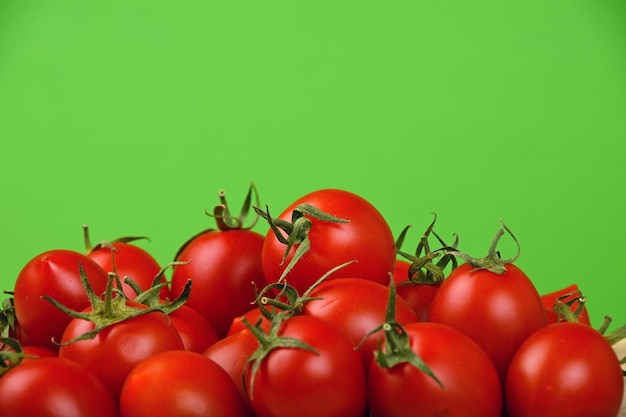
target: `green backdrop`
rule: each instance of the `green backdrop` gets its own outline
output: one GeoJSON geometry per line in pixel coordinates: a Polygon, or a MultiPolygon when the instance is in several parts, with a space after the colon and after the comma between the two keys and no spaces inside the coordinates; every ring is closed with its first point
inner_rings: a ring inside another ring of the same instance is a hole
{"type": "MultiPolygon", "coordinates": [[[[317,188],[336,187],[359,193],[379,208],[396,234],[409,224],[413,225],[404,248],[410,250],[436,211],[438,232],[446,239],[458,232],[462,249],[476,256],[484,255],[502,219],[516,235],[523,249],[517,264],[526,271],[542,293],[576,282],[586,292],[591,318],[598,326],[606,313],[615,317],[614,325],[626,323],[626,281],[621,271],[626,223],[622,184],[626,178],[626,4],[622,0],[428,1],[144,1],[0,0],[0,285],[10,290],[23,264],[42,251],[55,248],[84,249],[81,225],[89,224],[93,241],[128,235],[148,235],[152,240],[139,242],[163,264],[171,260],[182,241],[213,223],[203,212],[217,203],[217,191],[223,188],[237,209],[251,180],[257,185],[262,199],[276,215],[294,199],[317,188]]],[[[503,257],[515,254],[511,239],[502,238],[503,257]]]]}

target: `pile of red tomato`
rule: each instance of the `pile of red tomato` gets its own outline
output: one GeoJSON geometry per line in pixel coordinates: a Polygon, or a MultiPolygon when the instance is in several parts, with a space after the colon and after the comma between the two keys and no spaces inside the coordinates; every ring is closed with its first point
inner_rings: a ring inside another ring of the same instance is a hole
{"type": "Polygon", "coordinates": [[[253,184],[239,215],[230,213],[224,194],[211,214],[217,227],[202,231],[182,244],[171,265],[160,265],[147,251],[134,243],[139,237],[122,238],[92,246],[85,226],[85,253],[56,248],[33,257],[22,269],[0,315],[3,338],[0,353],[0,417],[98,417],[181,416],[250,417],[402,417],[406,416],[521,417],[617,417],[625,388],[622,367],[611,343],[624,337],[624,327],[607,335],[591,327],[582,296],[575,285],[541,296],[527,276],[514,264],[516,257],[502,260],[496,246],[503,235],[518,241],[503,223],[485,257],[475,258],[459,250],[457,241],[446,245],[430,223],[414,253],[401,249],[408,227],[396,240],[380,212],[366,199],[345,190],[323,189],[304,195],[275,217],[267,206],[261,207],[253,184]],[[259,219],[269,225],[265,236],[252,229],[259,219]]]}

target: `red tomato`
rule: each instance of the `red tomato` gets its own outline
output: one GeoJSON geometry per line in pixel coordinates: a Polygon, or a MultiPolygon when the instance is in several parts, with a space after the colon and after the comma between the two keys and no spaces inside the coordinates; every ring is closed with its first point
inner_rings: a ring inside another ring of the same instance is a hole
{"type": "MultiPolygon", "coordinates": [[[[180,336],[166,315],[159,312],[153,312],[120,322],[103,329],[94,338],[77,341],[61,346],[58,356],[80,363],[102,380],[114,396],[118,398],[124,381],[131,369],[141,361],[152,355],[163,351],[174,350],[184,350],[184,346],[180,336]]],[[[94,329],[94,323],[78,318],[74,318],[67,327],[61,340],[63,344],[94,329]]],[[[138,308],[145,308],[145,306],[128,301],[128,304],[138,308]]],[[[91,311],[90,307],[84,311],[91,311]]]]}
{"type": "Polygon", "coordinates": [[[597,331],[590,326],[578,323],[561,322],[542,328],[530,336],[517,351],[511,362],[505,384],[505,402],[510,417],[614,417],[619,413],[624,387],[624,380],[618,358],[608,341],[597,331]]]}
{"type": "Polygon", "coordinates": [[[256,324],[258,320],[262,320],[260,324],[262,329],[267,332],[271,326],[271,322],[263,316],[258,307],[254,307],[245,313],[237,317],[233,320],[229,329],[226,335],[231,335],[236,333],[247,328],[243,321],[244,318],[254,325],[256,324]]]}
{"type": "Polygon", "coordinates": [[[439,385],[433,378],[407,362],[400,363],[390,368],[381,367],[374,358],[369,366],[368,385],[368,401],[371,417],[404,417],[421,416],[472,417],[500,417],[502,412],[502,391],[498,375],[493,363],[484,351],[470,338],[456,329],[438,323],[413,323],[403,326],[408,336],[411,350],[424,361],[443,386],[439,385]]]}
{"type": "Polygon", "coordinates": [[[156,354],[140,362],[129,374],[122,388],[120,399],[120,408],[122,417],[144,417],[165,416],[188,417],[242,417],[246,415],[241,397],[229,376],[218,364],[197,352],[183,351],[169,351],[156,354]]]}
{"type": "Polygon", "coordinates": [[[586,306],[580,302],[580,298],[582,295],[577,284],[572,284],[561,289],[541,295],[542,301],[546,310],[547,318],[548,323],[554,323],[559,321],[559,315],[555,310],[555,302],[566,303],[570,303],[570,310],[575,313],[577,309],[582,308],[578,316],[578,322],[585,324],[590,325],[590,320],[586,306]]]}
{"type": "MultiPolygon", "coordinates": [[[[315,299],[305,302],[302,313],[331,323],[348,336],[354,348],[362,342],[358,350],[365,368],[369,366],[374,352],[384,337],[382,330],[364,339],[369,333],[385,321],[389,296],[389,287],[380,283],[360,278],[336,278],[321,283],[310,292],[309,296],[315,299]]],[[[402,325],[419,321],[418,317],[409,305],[399,296],[396,300],[395,320],[402,325]]]]}
{"type": "Polygon", "coordinates": [[[104,292],[108,279],[107,273],[94,261],[83,254],[69,250],[51,250],[36,256],[27,263],[18,275],[14,289],[14,301],[15,313],[20,326],[33,343],[55,349],[59,348],[52,340],[58,342],[72,318],[41,297],[48,295],[71,309],[79,311],[90,305],[89,299],[81,282],[79,264],[82,266],[90,284],[97,294],[104,292]]]}
{"type": "MultiPolygon", "coordinates": [[[[85,231],[85,239],[87,250],[87,256],[97,262],[107,273],[112,272],[116,273],[119,277],[121,282],[121,288],[125,296],[129,299],[134,299],[137,295],[130,285],[124,282],[125,277],[129,277],[144,291],[150,288],[160,272],[161,267],[157,260],[146,250],[130,242],[141,238],[121,238],[110,242],[100,243],[93,247],[89,242],[87,226],[83,226],[85,231]]],[[[165,286],[160,289],[160,297],[164,299],[169,298],[169,288],[165,286]]],[[[163,276],[160,282],[166,282],[165,276],[163,276]]]]}
{"type": "Polygon", "coordinates": [[[263,236],[253,231],[232,229],[224,231],[208,231],[198,235],[190,241],[176,257],[177,261],[188,262],[187,264],[175,266],[171,278],[171,293],[174,298],[180,295],[189,278],[193,281],[193,288],[187,304],[201,313],[213,326],[221,338],[225,335],[233,319],[249,310],[255,298],[253,283],[262,288],[265,284],[261,263],[261,251],[263,243],[263,236]]]}
{"type": "Polygon", "coordinates": [[[544,308],[537,290],[523,271],[513,264],[506,264],[506,272],[500,275],[485,269],[478,270],[466,263],[453,270],[443,283],[435,296],[431,305],[429,321],[445,324],[460,330],[469,336],[483,348],[494,362],[503,382],[511,358],[524,340],[533,333],[546,325],[546,317],[544,308]]]}
{"type": "Polygon", "coordinates": [[[278,336],[300,340],[316,351],[314,352],[303,348],[277,347],[270,351],[261,361],[253,380],[251,372],[253,366],[249,366],[246,374],[248,391],[252,407],[257,417],[331,417],[361,417],[365,415],[366,401],[366,385],[364,369],[358,353],[353,349],[353,345],[346,335],[326,321],[303,315],[290,318],[282,322],[278,331],[278,336]]]}
{"type": "Polygon", "coordinates": [[[185,350],[201,353],[205,351],[212,344],[219,340],[219,336],[207,319],[194,309],[187,305],[183,305],[172,312],[168,314],[169,319],[181,338],[185,350]]]}
{"type": "Polygon", "coordinates": [[[421,322],[428,320],[430,308],[432,301],[441,284],[425,284],[412,282],[408,277],[410,263],[402,260],[397,260],[395,266],[393,275],[396,285],[397,294],[410,305],[417,315],[421,322]]]}
{"type": "MultiPolygon", "coordinates": [[[[389,280],[389,273],[393,271],[396,256],[394,238],[387,222],[378,210],[369,202],[363,198],[350,192],[336,189],[325,189],[312,192],[296,200],[278,216],[279,220],[290,222],[297,207],[302,204],[308,204],[335,217],[347,220],[350,222],[329,222],[317,219],[307,214],[303,216],[311,221],[308,233],[310,248],[295,264],[285,277],[288,283],[302,293],[327,272],[337,266],[353,260],[357,261],[334,273],[328,279],[344,277],[358,277],[386,284],[389,280]]],[[[297,243],[292,246],[283,262],[287,246],[279,240],[271,229],[266,235],[262,255],[263,268],[267,283],[277,282],[301,245],[297,243]]]]}
{"type": "Polygon", "coordinates": [[[243,401],[244,401],[248,416],[252,417],[254,416],[242,378],[246,369],[247,362],[250,357],[259,347],[259,341],[246,327],[238,332],[228,335],[211,345],[203,354],[205,356],[214,361],[224,369],[236,385],[243,401]]]}
{"type": "Polygon", "coordinates": [[[101,381],[83,367],[74,362],[56,357],[44,357],[25,361],[10,370],[0,378],[0,417],[114,417],[119,415],[116,401],[101,381]]]}

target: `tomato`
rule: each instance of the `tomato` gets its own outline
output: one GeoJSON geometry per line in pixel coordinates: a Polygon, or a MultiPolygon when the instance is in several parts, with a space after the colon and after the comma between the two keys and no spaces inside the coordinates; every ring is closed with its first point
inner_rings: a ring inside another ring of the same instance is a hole
{"type": "MultiPolygon", "coordinates": [[[[375,359],[371,360],[368,376],[368,401],[371,417],[445,416],[450,417],[500,417],[502,412],[502,391],[498,375],[493,363],[485,352],[470,338],[454,328],[442,324],[421,322],[408,324],[403,327],[409,340],[410,348],[429,368],[443,386],[430,376],[408,362],[401,363],[389,368],[380,366],[375,359]]],[[[384,343],[383,351],[390,348],[384,343]]]]}
{"type": "Polygon", "coordinates": [[[50,296],[66,306],[74,310],[82,310],[90,304],[81,282],[79,265],[82,267],[94,291],[99,294],[105,290],[108,278],[106,271],[94,261],[83,254],[69,250],[60,249],[45,252],[31,259],[23,268],[18,275],[14,289],[14,303],[15,313],[22,330],[26,333],[32,343],[56,349],[64,330],[71,320],[69,316],[59,310],[41,296],[50,296]]]}
{"type": "Polygon", "coordinates": [[[204,351],[203,355],[214,361],[224,369],[235,384],[245,405],[246,411],[248,416],[252,417],[254,416],[246,390],[242,378],[245,372],[248,360],[253,353],[259,348],[259,341],[247,327],[242,324],[244,328],[217,341],[204,351]]]}
{"type": "Polygon", "coordinates": [[[582,300],[584,299],[577,284],[572,284],[555,291],[540,295],[546,311],[548,323],[554,323],[560,321],[559,313],[555,309],[555,303],[567,304],[572,312],[576,315],[579,322],[585,324],[590,325],[590,318],[586,306],[582,300]],[[580,312],[576,313],[579,308],[580,312]]]}
{"type": "Polygon", "coordinates": [[[132,417],[174,416],[179,417],[245,417],[245,411],[242,399],[229,375],[215,362],[197,352],[185,351],[169,351],[156,354],[140,362],[129,374],[122,388],[120,399],[121,417],[132,417]]]}
{"type": "MultiPolygon", "coordinates": [[[[80,318],[73,318],[63,335],[61,341],[62,345],[59,350],[59,356],[81,364],[103,381],[114,397],[118,398],[124,381],[132,368],[144,359],[157,353],[170,350],[184,350],[184,346],[180,336],[166,315],[160,312],[156,311],[116,323],[103,329],[92,338],[68,343],[75,338],[95,329],[94,323],[80,318]]],[[[147,307],[127,300],[129,306],[137,308],[147,307]]],[[[92,311],[90,307],[84,311],[92,311]]]]}
{"type": "MultiPolygon", "coordinates": [[[[115,273],[119,276],[121,283],[121,288],[125,296],[129,299],[134,299],[137,295],[131,286],[123,281],[126,277],[130,278],[144,291],[150,288],[161,269],[159,262],[146,250],[132,243],[142,237],[129,237],[121,238],[108,242],[102,242],[92,247],[89,241],[87,226],[83,226],[85,235],[85,243],[87,251],[87,256],[95,261],[108,273],[110,272],[115,273]]],[[[165,299],[169,298],[169,288],[165,286],[161,288],[161,298],[165,299]]],[[[163,276],[160,282],[166,282],[165,276],[163,276]]]]}
{"type": "Polygon", "coordinates": [[[529,337],[520,347],[511,361],[505,384],[505,402],[510,417],[614,417],[619,413],[624,387],[624,381],[621,368],[617,356],[604,336],[590,326],[572,322],[559,322],[540,329],[529,337]]]}
{"type": "Polygon", "coordinates": [[[408,303],[417,315],[420,321],[424,321],[428,320],[430,305],[441,284],[425,284],[412,282],[408,277],[410,263],[402,260],[397,260],[393,273],[398,295],[408,303]]]}
{"type": "Polygon", "coordinates": [[[510,361],[515,352],[526,338],[547,324],[545,309],[537,290],[526,274],[509,260],[500,260],[495,250],[496,243],[504,231],[502,228],[497,234],[486,258],[476,259],[465,257],[467,262],[454,269],[443,282],[432,302],[429,321],[446,324],[460,330],[469,336],[485,350],[495,364],[501,379],[503,382],[510,361]]]}
{"type": "Polygon", "coordinates": [[[242,330],[247,328],[243,321],[244,317],[249,323],[256,324],[260,319],[260,325],[263,330],[267,332],[271,325],[271,321],[266,318],[261,312],[258,307],[254,307],[242,315],[235,318],[232,322],[226,335],[231,335],[237,333],[242,330]]]}
{"type": "MultiPolygon", "coordinates": [[[[389,287],[380,283],[360,278],[335,278],[328,281],[324,280],[307,295],[313,299],[305,302],[302,310],[302,314],[324,320],[334,325],[350,338],[353,347],[357,346],[365,370],[369,365],[374,352],[384,336],[382,331],[364,339],[370,332],[384,322],[387,309],[389,294],[389,287]]],[[[396,321],[402,324],[420,321],[418,317],[411,307],[400,296],[396,301],[395,313],[396,321]]]]}
{"type": "Polygon", "coordinates": [[[262,288],[265,284],[261,260],[261,252],[264,240],[263,236],[247,227],[243,227],[243,219],[248,210],[243,208],[239,220],[227,224],[223,218],[224,203],[215,209],[219,229],[208,229],[194,236],[184,243],[175,257],[175,261],[188,263],[174,267],[171,277],[171,294],[173,298],[180,296],[188,279],[193,280],[193,290],[187,304],[201,313],[212,325],[221,338],[226,334],[233,319],[249,310],[255,298],[253,283],[262,288]]]}
{"type": "Polygon", "coordinates": [[[385,284],[389,281],[389,275],[394,269],[396,254],[394,246],[394,239],[388,224],[380,212],[368,201],[359,195],[339,189],[322,189],[307,194],[296,200],[274,220],[266,211],[263,215],[270,223],[281,224],[288,223],[295,217],[293,224],[299,223],[288,239],[285,235],[286,229],[279,226],[276,232],[271,229],[266,235],[263,247],[262,256],[263,269],[268,283],[281,281],[286,268],[290,268],[284,277],[288,283],[302,293],[329,270],[343,263],[354,260],[358,261],[336,272],[329,279],[344,277],[357,277],[385,284]],[[321,220],[303,210],[301,205],[307,205],[343,221],[329,221],[321,220]],[[308,243],[311,247],[291,266],[290,264],[298,250],[304,249],[308,243]],[[310,227],[306,238],[302,240],[300,225],[305,229],[310,227]],[[288,246],[280,241],[295,239],[291,248],[287,251],[288,246]]]}
{"type": "Polygon", "coordinates": [[[203,352],[214,343],[219,340],[219,336],[213,327],[204,316],[188,305],[183,305],[172,312],[168,314],[169,319],[181,338],[185,350],[193,351],[199,353],[203,352]]]}
{"type": "Polygon", "coordinates": [[[4,374],[0,379],[0,417],[114,417],[119,415],[116,401],[101,381],[79,364],[57,357],[43,357],[24,361],[4,374]]]}
{"type": "Polygon", "coordinates": [[[249,398],[253,409],[257,417],[361,417],[365,414],[366,402],[366,389],[365,372],[359,355],[353,348],[353,343],[341,331],[326,321],[302,315],[292,317],[280,323],[275,336],[303,342],[308,348],[277,346],[267,351],[247,368],[246,377],[249,398]],[[256,362],[258,369],[253,373],[256,362]]]}

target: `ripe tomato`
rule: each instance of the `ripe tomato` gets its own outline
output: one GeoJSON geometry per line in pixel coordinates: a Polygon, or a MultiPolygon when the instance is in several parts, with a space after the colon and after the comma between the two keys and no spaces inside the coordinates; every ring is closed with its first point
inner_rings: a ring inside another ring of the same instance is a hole
{"type": "Polygon", "coordinates": [[[245,417],[245,411],[242,399],[229,375],[215,362],[197,352],[185,351],[170,351],[159,353],[149,357],[138,363],[129,374],[122,388],[120,399],[120,408],[122,417],[142,417],[165,416],[188,417],[245,417]]]}
{"type": "Polygon", "coordinates": [[[443,282],[432,302],[429,321],[446,324],[460,330],[469,336],[485,350],[495,364],[501,379],[503,382],[510,361],[515,352],[527,337],[547,324],[545,309],[536,288],[524,272],[509,260],[501,260],[495,250],[496,243],[505,230],[501,229],[496,236],[487,257],[482,259],[464,258],[467,262],[454,269],[443,282]]]}
{"type": "MultiPolygon", "coordinates": [[[[411,350],[424,361],[443,386],[439,385],[433,378],[406,361],[389,368],[380,366],[376,359],[372,359],[369,369],[368,380],[368,401],[371,417],[410,417],[415,416],[478,417],[500,417],[502,412],[502,391],[498,375],[493,363],[484,351],[470,338],[454,328],[440,324],[420,322],[407,324],[403,327],[408,337],[411,350]]],[[[383,350],[388,349],[385,343],[383,350]]]]}
{"type": "MultiPolygon", "coordinates": [[[[170,321],[167,316],[158,311],[146,314],[119,322],[103,329],[92,339],[81,340],[66,344],[75,338],[94,330],[94,323],[80,318],[73,318],[66,329],[61,340],[62,345],[59,350],[59,356],[81,364],[101,379],[117,400],[124,381],[131,369],[141,361],[152,355],[163,351],[174,350],[184,350],[184,346],[179,334],[170,321]]],[[[127,301],[128,305],[137,308],[147,308],[140,304],[127,301]]],[[[92,311],[90,307],[83,311],[92,311]]]]}
{"type": "Polygon", "coordinates": [[[590,325],[590,320],[586,306],[581,300],[582,295],[577,284],[572,284],[555,291],[540,295],[546,311],[548,323],[554,323],[560,321],[559,315],[555,309],[555,303],[567,304],[572,312],[576,315],[579,322],[585,324],[590,325]]]}
{"type": "Polygon", "coordinates": [[[82,366],[69,360],[56,357],[42,357],[38,359],[26,360],[10,370],[0,378],[0,417],[7,417],[114,417],[119,415],[116,401],[101,381],[82,366]]]}
{"type": "Polygon", "coordinates": [[[361,417],[365,414],[366,402],[366,385],[364,369],[359,355],[353,348],[353,344],[341,331],[326,321],[302,315],[292,317],[280,323],[275,336],[303,342],[314,351],[297,347],[276,347],[270,350],[260,359],[256,373],[251,372],[255,369],[254,363],[248,367],[246,374],[248,393],[252,407],[257,417],[340,417],[361,417]]]}
{"type": "Polygon", "coordinates": [[[204,316],[188,305],[183,305],[172,312],[168,314],[169,319],[181,338],[185,350],[201,353],[214,343],[219,340],[219,336],[213,327],[204,316]]]}
{"type": "MultiPolygon", "coordinates": [[[[322,189],[310,193],[296,200],[271,222],[290,222],[294,215],[304,218],[295,221],[310,226],[306,240],[301,243],[296,240],[285,257],[287,246],[279,240],[272,228],[266,235],[263,247],[262,258],[263,268],[267,283],[271,283],[279,281],[298,249],[302,249],[303,243],[310,242],[310,247],[285,276],[288,283],[302,293],[329,270],[343,263],[354,260],[358,261],[334,273],[329,279],[344,277],[358,277],[386,284],[389,280],[389,273],[393,271],[396,257],[393,235],[385,219],[373,205],[362,197],[347,191],[335,189],[322,189]],[[317,219],[309,214],[302,214],[297,207],[307,204],[335,217],[350,222],[331,222],[317,219]]],[[[293,232],[290,237],[300,234],[293,232]]],[[[264,217],[269,217],[269,213],[264,213],[264,217]]],[[[284,229],[276,231],[282,234],[284,229]]],[[[283,233],[282,240],[287,239],[283,233]]]]}
{"type": "Polygon", "coordinates": [[[402,260],[397,260],[393,273],[398,295],[408,303],[417,315],[420,321],[424,321],[428,320],[430,305],[441,284],[430,284],[414,283],[408,278],[410,263],[402,260]]]}
{"type": "MultiPolygon", "coordinates": [[[[95,261],[108,273],[113,272],[117,274],[121,281],[121,288],[125,296],[129,299],[134,299],[137,295],[130,285],[124,282],[125,277],[129,277],[144,291],[150,288],[161,269],[160,265],[156,259],[146,250],[132,243],[142,237],[129,237],[121,238],[108,242],[102,242],[94,246],[89,242],[88,229],[86,225],[84,227],[85,240],[85,244],[87,251],[87,256],[95,261]]],[[[161,298],[165,299],[169,298],[169,288],[165,286],[161,288],[160,294],[161,298]]],[[[161,282],[166,282],[165,276],[163,276],[161,282]]]]}
{"type": "Polygon", "coordinates": [[[59,310],[41,296],[50,296],[71,309],[80,311],[89,305],[89,300],[81,282],[79,264],[81,265],[94,291],[99,294],[105,291],[108,278],[107,273],[94,261],[83,254],[74,251],[59,249],[45,252],[31,259],[23,268],[17,278],[14,289],[14,306],[17,319],[21,328],[28,336],[31,342],[58,350],[58,346],[51,340],[58,342],[71,319],[69,316],[59,310]]]}
{"type": "MultiPolygon", "coordinates": [[[[304,303],[302,313],[331,323],[349,337],[353,347],[359,346],[358,351],[365,369],[369,366],[374,353],[385,334],[381,331],[364,339],[370,332],[384,322],[386,314],[389,296],[389,287],[380,283],[360,278],[337,278],[323,281],[307,295],[313,299],[304,303]]],[[[402,325],[419,321],[418,317],[411,307],[399,296],[396,300],[395,313],[396,321],[402,325]]]]}
{"type": "Polygon", "coordinates": [[[510,417],[614,417],[619,413],[624,387],[624,381],[618,357],[604,336],[590,326],[572,322],[559,322],[545,327],[530,336],[520,347],[511,361],[505,384],[505,403],[510,417]]]}

